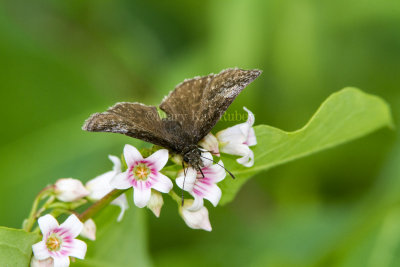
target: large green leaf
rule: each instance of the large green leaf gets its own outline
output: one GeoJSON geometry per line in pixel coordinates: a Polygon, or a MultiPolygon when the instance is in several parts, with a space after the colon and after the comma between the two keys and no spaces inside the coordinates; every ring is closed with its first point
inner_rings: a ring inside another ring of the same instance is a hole
{"type": "Polygon", "coordinates": [[[355,88],[346,88],[333,94],[324,102],[306,125],[302,128],[293,132],[286,132],[270,126],[264,125],[254,126],[258,143],[253,149],[255,156],[255,163],[253,167],[247,168],[240,165],[232,157],[224,158],[225,166],[234,173],[237,179],[225,179],[220,184],[223,191],[223,196],[220,203],[225,204],[232,200],[242,185],[251,177],[257,173],[287,162],[345,142],[367,134],[384,126],[392,126],[392,122],[390,109],[387,103],[379,97],[367,94],[355,88]]]}
{"type": "Polygon", "coordinates": [[[27,266],[29,265],[32,253],[32,245],[38,241],[39,235],[27,232],[23,230],[3,227],[0,227],[0,266],[8,267],[21,266],[27,266]]]}

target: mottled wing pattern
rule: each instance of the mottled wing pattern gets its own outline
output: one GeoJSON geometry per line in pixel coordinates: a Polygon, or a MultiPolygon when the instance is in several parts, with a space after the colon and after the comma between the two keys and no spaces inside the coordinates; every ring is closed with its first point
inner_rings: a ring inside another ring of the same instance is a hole
{"type": "Polygon", "coordinates": [[[205,89],[202,96],[198,113],[194,128],[197,130],[196,139],[192,141],[197,142],[199,141],[206,135],[208,134],[241,91],[249,84],[261,74],[261,71],[256,69],[252,70],[244,70],[236,68],[234,69],[226,69],[215,76],[205,89]]]}
{"type": "Polygon", "coordinates": [[[193,144],[191,139],[197,132],[194,127],[197,114],[200,108],[202,95],[205,89],[212,80],[215,75],[211,74],[203,77],[196,77],[191,79],[187,79],[175,87],[175,88],[169,95],[165,97],[160,105],[160,108],[167,113],[169,120],[176,121],[180,123],[183,131],[186,133],[186,143],[193,144]]]}
{"type": "Polygon", "coordinates": [[[95,132],[110,132],[119,133],[165,147],[174,150],[178,149],[175,144],[180,141],[176,136],[170,134],[172,127],[178,127],[176,123],[163,121],[158,114],[156,107],[152,106],[148,106],[138,103],[121,102],[116,104],[105,112],[93,114],[85,123],[82,128],[83,130],[95,132]]]}
{"type": "Polygon", "coordinates": [[[236,69],[227,69],[216,75],[212,74],[202,77],[198,77],[186,80],[175,88],[161,103],[160,108],[166,112],[170,118],[175,119],[181,123],[183,129],[188,135],[188,144],[195,144],[205,136],[212,129],[235,98],[246,86],[262,73],[258,70],[243,70],[235,68],[236,69]]]}

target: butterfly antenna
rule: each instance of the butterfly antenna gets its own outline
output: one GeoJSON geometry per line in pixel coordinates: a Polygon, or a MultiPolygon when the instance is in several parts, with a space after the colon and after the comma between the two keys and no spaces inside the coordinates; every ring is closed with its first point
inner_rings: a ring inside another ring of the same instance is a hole
{"type": "MultiPolygon", "coordinates": [[[[200,157],[205,159],[209,160],[218,165],[227,171],[232,178],[235,179],[235,176],[228,170],[223,166],[221,165],[217,162],[213,160],[206,157],[200,155],[200,157]]],[[[203,176],[204,178],[204,175],[203,176]]]]}
{"type": "Polygon", "coordinates": [[[184,173],[184,178],[182,187],[181,202],[182,208],[184,205],[184,188],[186,176],[187,172],[185,168],[184,161],[182,161],[182,165],[184,173]]]}

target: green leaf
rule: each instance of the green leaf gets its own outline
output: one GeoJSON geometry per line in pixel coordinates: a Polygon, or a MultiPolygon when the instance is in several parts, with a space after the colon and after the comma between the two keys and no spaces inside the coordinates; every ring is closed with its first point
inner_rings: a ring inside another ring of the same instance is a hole
{"type": "Polygon", "coordinates": [[[30,233],[23,230],[3,227],[0,227],[0,266],[8,267],[21,266],[29,266],[30,261],[32,253],[32,245],[38,241],[40,237],[38,234],[30,233]]]}
{"type": "Polygon", "coordinates": [[[255,165],[249,169],[238,164],[233,157],[223,157],[225,166],[234,173],[237,179],[225,179],[220,184],[223,194],[220,204],[226,204],[232,200],[242,185],[251,177],[260,172],[295,159],[303,157],[327,148],[333,147],[340,144],[365,135],[378,129],[385,126],[393,126],[390,109],[387,103],[379,97],[367,94],[355,88],[345,88],[338,92],[333,94],[324,102],[306,125],[302,128],[293,132],[286,132],[270,126],[264,125],[259,125],[254,127],[256,133],[258,144],[253,149],[255,157],[255,165]]]}
{"type": "Polygon", "coordinates": [[[88,244],[87,254],[84,260],[78,260],[70,266],[99,267],[107,267],[111,266],[115,267],[134,266],[150,266],[149,256],[147,250],[147,231],[144,210],[132,207],[125,212],[123,220],[119,223],[116,220],[120,210],[114,206],[109,206],[94,218],[97,228],[96,241],[83,240],[88,244]]]}

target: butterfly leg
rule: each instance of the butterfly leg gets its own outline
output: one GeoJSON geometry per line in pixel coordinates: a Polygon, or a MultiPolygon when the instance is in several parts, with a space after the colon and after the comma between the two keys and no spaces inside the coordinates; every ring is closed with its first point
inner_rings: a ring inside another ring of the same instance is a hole
{"type": "Polygon", "coordinates": [[[184,173],[184,178],[182,187],[181,202],[182,208],[184,204],[184,190],[185,182],[187,171],[185,168],[184,160],[183,162],[182,160],[182,165],[184,173]]]}

